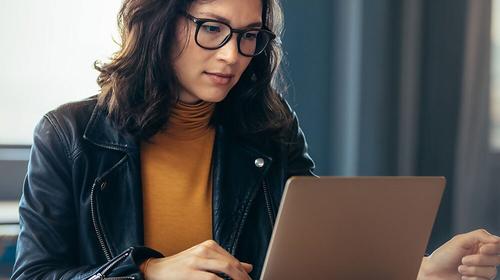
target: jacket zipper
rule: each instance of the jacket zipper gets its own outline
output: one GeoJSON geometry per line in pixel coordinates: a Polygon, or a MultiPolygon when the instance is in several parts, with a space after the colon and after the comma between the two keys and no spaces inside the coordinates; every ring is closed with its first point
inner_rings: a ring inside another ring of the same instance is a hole
{"type": "Polygon", "coordinates": [[[97,274],[88,279],[89,280],[132,280],[137,279],[133,276],[129,276],[115,277],[104,277],[101,273],[97,273],[97,274]]]}
{"type": "Polygon", "coordinates": [[[270,223],[272,228],[274,228],[274,221],[272,208],[270,199],[267,186],[265,179],[263,181],[263,188],[265,200],[267,210],[269,218],[270,223]]]}
{"type": "Polygon", "coordinates": [[[133,276],[125,276],[109,277],[105,277],[105,274],[118,264],[120,262],[131,254],[131,250],[130,248],[125,251],[116,257],[115,258],[111,263],[104,268],[101,272],[97,273],[88,279],[89,280],[119,280],[123,279],[124,280],[131,279],[135,279],[135,277],[133,276]]]}
{"type": "MultiPolygon", "coordinates": [[[[243,213],[243,216],[238,228],[238,231],[237,231],[232,243],[231,250],[228,251],[233,255],[235,254],[236,247],[239,241],[239,238],[243,229],[243,227],[246,221],[250,207],[250,206],[253,202],[257,193],[257,191],[255,191],[249,199],[249,200],[243,213]]],[[[273,221],[272,217],[271,206],[268,202],[267,198],[265,193],[268,214],[272,225],[274,224],[273,221]]],[[[265,185],[265,189],[267,190],[267,186],[265,183],[265,179],[263,182],[263,188],[265,185]]]]}
{"type": "MultiPolygon", "coordinates": [[[[107,171],[95,180],[93,185],[92,185],[90,201],[91,205],[91,212],[92,220],[96,234],[97,238],[105,256],[107,261],[109,261],[113,258],[110,250],[106,245],[107,244],[104,231],[100,228],[99,224],[99,220],[96,202],[97,196],[96,188],[101,179],[106,176],[117,167],[127,160],[128,155],[126,155],[107,171]]],[[[103,190],[107,182],[102,182],[99,189],[103,190]]]]}
{"type": "MultiPolygon", "coordinates": [[[[97,194],[95,191],[98,181],[97,179],[92,186],[91,193],[91,212],[92,220],[97,237],[102,250],[108,262],[109,261],[111,260],[111,254],[108,249],[105,242],[103,234],[98,222],[98,217],[96,201],[97,194]]],[[[95,278],[98,279],[100,278],[95,278]]]]}

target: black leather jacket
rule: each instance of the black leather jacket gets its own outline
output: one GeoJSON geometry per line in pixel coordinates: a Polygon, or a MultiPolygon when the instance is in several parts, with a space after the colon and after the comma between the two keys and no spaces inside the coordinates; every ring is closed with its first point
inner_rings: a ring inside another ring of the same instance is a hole
{"type": "MultiPolygon", "coordinates": [[[[36,127],[30,159],[19,210],[21,228],[18,241],[16,259],[12,279],[103,279],[117,277],[112,279],[143,279],[137,264],[150,257],[162,257],[160,253],[143,246],[143,223],[139,144],[134,138],[114,129],[105,113],[97,104],[95,97],[83,101],[67,104],[45,115],[36,127]]],[[[217,125],[213,156],[213,239],[238,259],[253,264],[252,278],[259,278],[286,179],[294,175],[312,175],[313,162],[307,153],[307,146],[294,114],[294,123],[286,144],[272,144],[264,139],[258,144],[251,144],[234,136],[223,125],[217,125]]]]}

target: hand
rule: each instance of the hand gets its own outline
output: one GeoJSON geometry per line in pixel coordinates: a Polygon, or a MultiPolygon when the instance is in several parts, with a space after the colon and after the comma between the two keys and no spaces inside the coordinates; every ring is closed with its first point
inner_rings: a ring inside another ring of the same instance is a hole
{"type": "Polygon", "coordinates": [[[141,266],[146,280],[164,280],[173,279],[177,280],[190,279],[208,279],[206,280],[218,279],[223,280],[218,274],[224,274],[235,280],[251,280],[248,274],[252,269],[252,265],[239,261],[221,247],[213,240],[208,240],[184,251],[172,256],[163,258],[150,259],[145,267],[141,266]]]}
{"type": "Polygon", "coordinates": [[[492,279],[496,277],[497,271],[496,266],[500,265],[500,238],[490,234],[484,230],[477,230],[468,233],[457,235],[433,252],[431,256],[424,258],[418,275],[417,279],[422,279],[471,280],[475,279],[480,280],[492,279]]]}

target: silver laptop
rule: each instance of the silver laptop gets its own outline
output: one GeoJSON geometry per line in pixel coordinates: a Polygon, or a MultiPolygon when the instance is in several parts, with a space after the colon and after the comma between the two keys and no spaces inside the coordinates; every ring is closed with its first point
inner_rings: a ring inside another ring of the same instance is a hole
{"type": "Polygon", "coordinates": [[[445,178],[438,177],[292,177],[287,182],[261,276],[261,280],[294,279],[372,279],[397,280],[416,279],[431,231],[445,185],[445,178]]]}

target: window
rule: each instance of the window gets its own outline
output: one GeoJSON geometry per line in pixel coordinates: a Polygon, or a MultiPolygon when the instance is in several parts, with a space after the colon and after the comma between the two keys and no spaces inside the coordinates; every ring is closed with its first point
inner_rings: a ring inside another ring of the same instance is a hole
{"type": "Polygon", "coordinates": [[[119,40],[117,29],[116,18],[121,2],[120,0],[74,0],[70,1],[50,0],[18,0],[14,1],[0,1],[0,34],[2,43],[0,45],[0,96],[2,101],[0,105],[0,145],[31,145],[33,128],[45,113],[63,103],[80,99],[97,94],[98,88],[96,82],[98,72],[93,69],[93,61],[98,60],[107,60],[117,48],[117,44],[112,39],[119,40]]]}
{"type": "Polygon", "coordinates": [[[493,150],[500,152],[500,79],[496,78],[500,76],[500,1],[498,0],[493,1],[492,18],[492,56],[491,79],[491,110],[492,130],[490,142],[493,150]]]}

